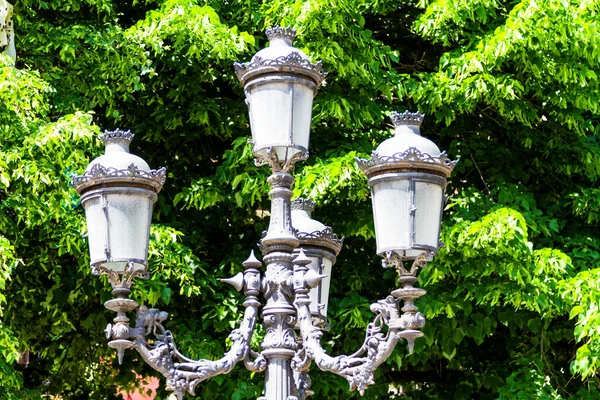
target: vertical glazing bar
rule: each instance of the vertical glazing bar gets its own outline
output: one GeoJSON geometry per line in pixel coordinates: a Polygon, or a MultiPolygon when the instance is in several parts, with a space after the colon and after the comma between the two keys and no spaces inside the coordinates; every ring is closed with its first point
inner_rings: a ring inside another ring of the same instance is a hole
{"type": "Polygon", "coordinates": [[[416,205],[416,184],[414,179],[409,179],[409,192],[411,204],[410,205],[410,228],[409,226],[411,236],[410,243],[410,248],[412,248],[416,242],[416,214],[417,210],[416,205]]]}
{"type": "Polygon", "coordinates": [[[101,205],[102,209],[105,219],[105,242],[104,251],[106,258],[107,263],[112,261],[110,244],[109,227],[109,221],[108,202],[105,194],[103,193],[101,196],[101,205]]]}

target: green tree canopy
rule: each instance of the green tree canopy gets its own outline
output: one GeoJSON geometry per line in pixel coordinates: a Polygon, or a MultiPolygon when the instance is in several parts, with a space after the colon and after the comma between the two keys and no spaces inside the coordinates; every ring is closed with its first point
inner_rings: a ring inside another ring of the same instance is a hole
{"type": "MultiPolygon", "coordinates": [[[[101,332],[113,316],[101,304],[111,297],[108,282],[89,272],[84,215],[69,179],[103,151],[97,137],[101,129],[120,127],[137,133],[131,149],[155,167],[167,166],[168,179],[156,205],[151,238],[151,280],[136,282],[133,298],[169,311],[167,325],[190,358],[218,358],[227,347],[226,336],[241,315],[241,296],[217,281],[237,272],[269,222],[257,210],[268,209],[267,169],[254,167],[243,91],[233,74],[232,62],[245,61],[266,44],[264,28],[276,24],[292,26],[299,32],[295,44],[330,72],[314,103],[310,159],[297,169],[295,193],[317,201],[315,216],[347,239],[334,269],[329,312],[332,328],[323,341],[333,354],[350,353],[359,347],[371,315],[368,305],[395,288],[394,273],[382,270],[375,249],[368,185],[352,159],[366,156],[391,133],[385,117],[393,110],[418,109],[428,115],[421,131],[454,158],[460,158],[449,183],[442,238],[446,245],[419,278],[428,293],[417,304],[429,320],[412,356],[401,345],[376,374],[376,385],[366,391],[366,399],[381,399],[403,392],[416,399],[453,398],[527,399],[598,398],[600,358],[600,188],[600,154],[598,112],[600,81],[600,1],[594,0],[432,0],[388,2],[358,0],[254,1],[149,0],[145,1],[76,0],[22,1],[14,5],[18,61],[14,69],[6,56],[0,56],[0,397],[20,399],[59,394],[63,399],[116,398],[116,387],[131,388],[139,383],[135,374],[153,374],[132,351],[119,368],[101,332]],[[19,350],[33,352],[29,367],[15,364],[19,350]]],[[[261,392],[263,375],[252,375],[239,365],[231,375],[215,377],[196,388],[199,398],[255,399],[261,392]]],[[[358,398],[343,379],[312,370],[314,398],[358,398]]]]}

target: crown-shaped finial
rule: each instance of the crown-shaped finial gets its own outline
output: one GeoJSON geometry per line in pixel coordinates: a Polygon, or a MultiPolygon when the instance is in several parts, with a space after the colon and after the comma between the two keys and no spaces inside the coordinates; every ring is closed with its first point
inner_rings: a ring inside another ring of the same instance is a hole
{"type": "Polygon", "coordinates": [[[127,131],[123,131],[117,128],[116,130],[112,131],[105,130],[105,132],[100,135],[100,139],[104,142],[105,145],[112,144],[120,144],[124,145],[128,147],[132,140],[135,135],[128,130],[127,131]]]}
{"type": "Polygon", "coordinates": [[[303,198],[296,198],[291,201],[291,204],[292,210],[298,210],[305,211],[310,214],[314,209],[316,204],[311,200],[303,198]]]}
{"type": "Polygon", "coordinates": [[[411,112],[407,110],[403,113],[395,112],[391,115],[391,119],[395,127],[403,126],[404,125],[415,126],[420,127],[425,115],[421,113],[417,112],[411,112]]]}
{"type": "Polygon", "coordinates": [[[290,45],[291,45],[296,36],[296,32],[293,28],[287,27],[274,26],[266,29],[266,35],[270,42],[275,39],[282,39],[288,41],[290,45]]]}

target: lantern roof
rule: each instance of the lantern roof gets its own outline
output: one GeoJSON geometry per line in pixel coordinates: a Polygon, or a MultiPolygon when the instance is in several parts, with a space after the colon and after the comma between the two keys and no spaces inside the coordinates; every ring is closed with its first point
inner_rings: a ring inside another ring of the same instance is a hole
{"type": "Polygon", "coordinates": [[[292,225],[300,242],[300,247],[312,246],[323,247],[331,251],[337,255],[341,249],[343,243],[343,239],[341,239],[333,232],[332,228],[325,225],[319,221],[312,218],[311,214],[315,206],[314,202],[310,200],[302,198],[297,198],[292,201],[292,211],[291,215],[292,221],[292,225]]]}
{"type": "Polygon", "coordinates": [[[395,128],[394,131],[395,135],[381,143],[375,151],[380,156],[392,156],[395,154],[404,152],[413,147],[420,152],[437,158],[441,153],[437,145],[434,142],[420,135],[420,127],[425,115],[418,112],[412,112],[406,111],[402,113],[395,112],[390,116],[395,128]]]}
{"type": "Polygon", "coordinates": [[[321,62],[312,63],[306,54],[300,50],[292,46],[293,41],[296,35],[296,31],[292,28],[275,26],[267,29],[266,34],[270,42],[270,46],[257,52],[248,63],[234,63],[235,73],[243,85],[261,75],[284,73],[301,75],[310,78],[319,86],[325,77],[321,62]]]}
{"type": "Polygon", "coordinates": [[[430,140],[420,135],[420,126],[424,118],[424,113],[406,111],[402,113],[394,112],[391,117],[394,127],[394,136],[384,141],[373,151],[370,159],[356,159],[359,166],[367,176],[390,170],[402,171],[425,172],[433,173],[447,178],[457,162],[448,159],[445,152],[441,152],[437,145],[430,140]]]}
{"type": "Polygon", "coordinates": [[[83,175],[73,175],[72,183],[76,190],[80,194],[87,189],[101,185],[116,185],[120,184],[128,186],[142,185],[147,186],[156,193],[160,191],[166,179],[166,171],[164,167],[157,170],[150,169],[149,165],[140,157],[129,152],[129,146],[134,134],[129,131],[123,131],[119,129],[113,131],[107,131],[99,137],[105,143],[105,153],[91,162],[83,175]]]}

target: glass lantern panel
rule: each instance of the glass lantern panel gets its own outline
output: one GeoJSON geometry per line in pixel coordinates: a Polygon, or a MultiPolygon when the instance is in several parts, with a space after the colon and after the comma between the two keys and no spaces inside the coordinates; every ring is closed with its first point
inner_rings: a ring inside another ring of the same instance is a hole
{"type": "Polygon", "coordinates": [[[439,241],[439,236],[441,217],[443,202],[443,188],[438,184],[427,182],[415,181],[415,205],[416,209],[415,216],[415,243],[417,244],[429,246],[437,250],[439,241]]]}
{"type": "Polygon", "coordinates": [[[109,240],[112,263],[121,263],[121,266],[114,265],[121,270],[129,260],[141,264],[143,268],[147,263],[149,235],[149,231],[151,220],[153,201],[147,196],[139,195],[134,195],[130,193],[122,194],[107,194],[109,231],[109,240]]]}
{"type": "Polygon", "coordinates": [[[326,329],[327,325],[327,314],[329,293],[331,280],[331,276],[333,264],[333,259],[326,256],[322,250],[316,250],[309,247],[302,247],[306,255],[312,261],[307,267],[322,275],[327,275],[319,283],[317,287],[311,288],[308,294],[310,300],[309,309],[313,317],[317,327],[326,329]]]}
{"type": "Polygon", "coordinates": [[[300,82],[274,81],[255,86],[247,91],[247,95],[252,134],[254,143],[254,151],[266,155],[268,146],[276,148],[280,161],[285,161],[298,152],[298,147],[308,149],[310,130],[312,103],[314,94],[311,89],[300,82]]]}
{"type": "Polygon", "coordinates": [[[308,150],[309,146],[310,131],[314,93],[310,88],[302,84],[296,83],[293,90],[293,131],[294,129],[293,138],[295,145],[308,150]]]}
{"type": "Polygon", "coordinates": [[[105,251],[107,241],[106,238],[107,227],[105,214],[104,214],[102,205],[105,200],[102,195],[98,194],[98,195],[88,197],[84,200],[83,204],[85,211],[88,231],[87,234],[89,246],[90,258],[90,262],[92,265],[101,261],[106,261],[106,256],[105,251]]]}
{"type": "Polygon", "coordinates": [[[90,258],[92,264],[100,264],[109,269],[117,271],[124,271],[128,262],[132,262],[135,269],[145,269],[147,264],[149,234],[152,212],[153,199],[146,190],[129,190],[118,193],[104,193],[84,203],[88,225],[88,232],[90,247],[90,258]],[[103,203],[105,203],[106,211],[105,213],[103,203]]]}
{"type": "MultiPolygon", "coordinates": [[[[318,305],[321,301],[320,296],[321,292],[321,288],[323,281],[321,281],[319,286],[310,289],[309,296],[310,300],[310,304],[309,309],[310,307],[311,314],[321,314],[319,311],[318,305]]],[[[312,261],[307,267],[319,273],[321,272],[320,264],[321,262],[321,257],[313,255],[307,254],[305,255],[312,261]]]]}
{"type": "Polygon", "coordinates": [[[372,199],[377,247],[377,253],[381,254],[389,250],[398,251],[401,255],[403,250],[410,249],[411,245],[411,235],[412,227],[410,215],[410,209],[412,201],[412,194],[410,188],[410,180],[397,176],[392,177],[384,177],[381,179],[375,179],[372,183],[372,199]]]}
{"type": "Polygon", "coordinates": [[[322,309],[319,310],[321,315],[327,318],[328,302],[330,288],[332,269],[333,264],[331,259],[324,257],[320,260],[322,262],[320,271],[316,271],[323,275],[328,276],[322,280],[317,288],[319,294],[318,299],[318,303],[322,305],[322,309]]]}

